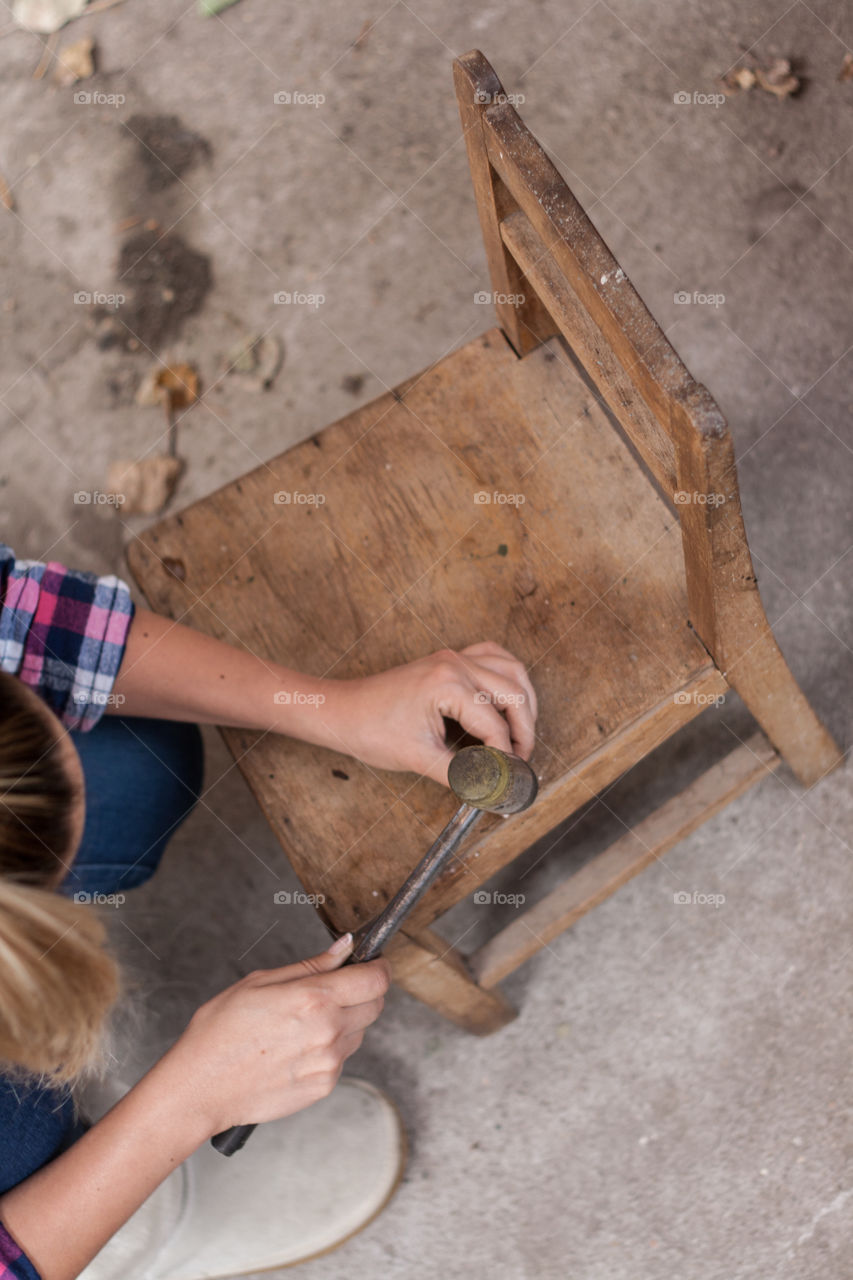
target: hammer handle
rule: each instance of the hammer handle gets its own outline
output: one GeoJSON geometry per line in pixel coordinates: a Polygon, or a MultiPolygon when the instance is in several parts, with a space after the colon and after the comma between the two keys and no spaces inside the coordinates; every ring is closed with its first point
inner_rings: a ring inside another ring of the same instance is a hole
{"type": "Polygon", "coordinates": [[[345,964],[363,963],[377,957],[390,937],[395,933],[409,913],[441,872],[462,840],[484,811],[462,804],[395,895],[374,919],[355,933],[355,945],[345,964]]]}
{"type": "MultiPolygon", "coordinates": [[[[368,962],[380,954],[385,944],[437,877],[464,837],[484,811],[462,804],[397,893],[373,920],[355,934],[355,947],[343,965],[368,962]]],[[[233,1126],[213,1137],[210,1142],[219,1153],[229,1156],[241,1149],[254,1129],[254,1124],[233,1126]]]]}

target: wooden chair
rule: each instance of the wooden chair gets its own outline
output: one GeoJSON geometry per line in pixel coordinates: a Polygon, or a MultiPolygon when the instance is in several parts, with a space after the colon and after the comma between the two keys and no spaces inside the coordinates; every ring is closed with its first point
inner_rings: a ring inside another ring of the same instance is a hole
{"type": "MultiPolygon", "coordinates": [[[[317,675],[357,676],[485,638],[495,638],[529,665],[541,705],[535,763],[542,783],[537,804],[509,821],[487,816],[387,950],[397,984],[467,1030],[490,1033],[515,1015],[497,985],[504,976],[784,759],[807,786],[839,763],[840,752],[792,678],[761,605],[743,524],[731,437],[708,391],[693,380],[559,174],[519,117],[483,54],[473,52],[455,62],[456,88],[500,323],[400,386],[148,531],[128,549],[131,568],[153,608],[272,659],[317,675]],[[466,958],[431,929],[437,919],[732,687],[763,729],[466,958]],[[273,502],[281,490],[324,495],[324,505],[273,502]]],[[[307,892],[326,895],[321,914],[336,931],[359,926],[393,894],[455,807],[453,796],[430,780],[369,770],[350,758],[284,738],[226,729],[222,733],[307,892]]]]}

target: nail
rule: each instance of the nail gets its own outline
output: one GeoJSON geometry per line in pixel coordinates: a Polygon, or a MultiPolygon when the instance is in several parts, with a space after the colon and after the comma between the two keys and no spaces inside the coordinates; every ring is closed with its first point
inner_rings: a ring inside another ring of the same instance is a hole
{"type": "Polygon", "coordinates": [[[347,950],[352,942],[352,934],[349,932],[335,940],[328,949],[328,953],[332,955],[342,954],[346,950],[347,950]]]}

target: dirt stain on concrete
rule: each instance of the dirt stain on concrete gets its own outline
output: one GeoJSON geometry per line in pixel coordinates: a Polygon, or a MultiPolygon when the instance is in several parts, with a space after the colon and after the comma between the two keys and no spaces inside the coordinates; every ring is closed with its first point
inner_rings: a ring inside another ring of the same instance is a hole
{"type": "Polygon", "coordinates": [[[155,350],[179,332],[186,318],[201,309],[213,282],[210,260],[206,255],[193,249],[176,233],[162,233],[155,229],[142,229],[129,237],[121,247],[117,270],[119,285],[128,298],[121,312],[122,325],[111,330],[118,342],[133,350],[135,342],[155,350]]]}
{"type": "Polygon", "coordinates": [[[185,127],[176,115],[147,115],[137,114],[125,122],[125,128],[137,139],[139,164],[145,176],[145,184],[149,192],[160,192],[180,181],[187,172],[199,162],[210,162],[213,150],[207,139],[185,127]]]}

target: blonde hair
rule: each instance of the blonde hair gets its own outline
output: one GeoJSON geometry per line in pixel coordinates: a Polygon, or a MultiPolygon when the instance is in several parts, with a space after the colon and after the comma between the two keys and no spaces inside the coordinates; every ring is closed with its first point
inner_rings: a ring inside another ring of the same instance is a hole
{"type": "Polygon", "coordinates": [[[75,809],[80,801],[77,782],[63,758],[61,740],[44,704],[33,691],[8,673],[0,672],[0,1065],[6,1073],[38,1076],[45,1085],[69,1084],[101,1059],[106,1018],[120,990],[118,967],[106,947],[104,926],[94,907],[76,903],[58,893],[56,886],[74,853],[75,809]]]}

